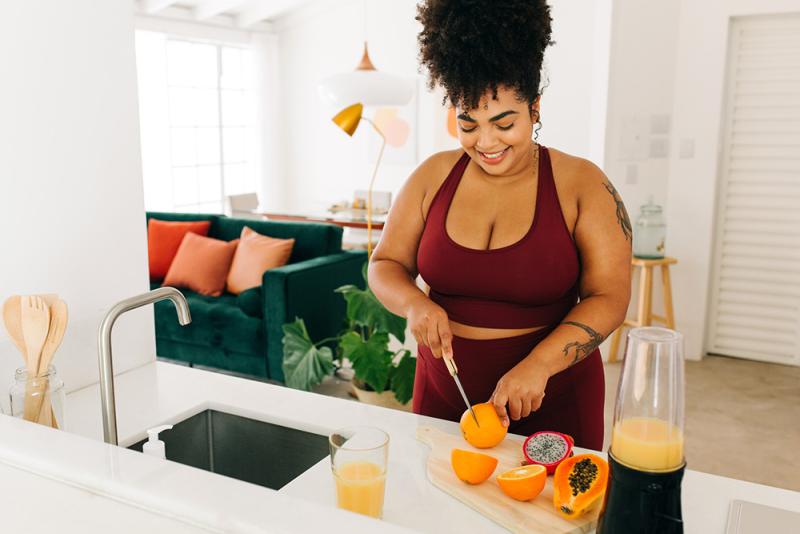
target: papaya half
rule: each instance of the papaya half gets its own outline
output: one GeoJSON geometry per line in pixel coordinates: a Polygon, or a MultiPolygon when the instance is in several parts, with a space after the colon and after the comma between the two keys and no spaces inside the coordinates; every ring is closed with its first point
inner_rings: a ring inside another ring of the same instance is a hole
{"type": "Polygon", "coordinates": [[[554,497],[553,503],[559,514],[568,519],[577,517],[593,509],[598,503],[602,503],[608,479],[608,465],[606,461],[598,456],[591,454],[580,454],[564,460],[556,468],[553,481],[554,497]]]}

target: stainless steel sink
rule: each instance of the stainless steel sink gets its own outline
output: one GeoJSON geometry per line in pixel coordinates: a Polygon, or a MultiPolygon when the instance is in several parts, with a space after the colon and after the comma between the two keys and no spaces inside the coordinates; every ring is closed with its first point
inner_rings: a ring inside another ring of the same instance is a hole
{"type": "MultiPolygon", "coordinates": [[[[173,429],[162,432],[159,438],[165,442],[167,459],[205,470],[274,489],[280,489],[329,454],[328,438],[324,436],[213,410],[207,410],[174,425],[173,429]]],[[[127,448],[140,451],[146,439],[127,448]]]]}

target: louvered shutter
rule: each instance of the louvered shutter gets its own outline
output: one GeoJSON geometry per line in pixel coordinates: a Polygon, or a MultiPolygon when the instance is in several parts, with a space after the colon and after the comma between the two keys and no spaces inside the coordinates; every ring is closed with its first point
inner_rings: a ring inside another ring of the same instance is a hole
{"type": "Polygon", "coordinates": [[[720,165],[720,182],[709,315],[708,352],[744,358],[800,365],[800,15],[772,17],[745,17],[732,20],[729,45],[720,165]]]}

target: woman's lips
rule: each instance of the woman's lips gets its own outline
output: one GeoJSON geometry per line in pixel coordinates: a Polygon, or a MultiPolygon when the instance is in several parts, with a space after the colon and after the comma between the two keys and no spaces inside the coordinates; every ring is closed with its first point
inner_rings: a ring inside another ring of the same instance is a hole
{"type": "Polygon", "coordinates": [[[479,155],[482,161],[486,163],[491,165],[495,165],[499,163],[506,157],[507,153],[511,147],[510,146],[501,151],[490,153],[482,152],[476,149],[476,151],[479,155]]]}

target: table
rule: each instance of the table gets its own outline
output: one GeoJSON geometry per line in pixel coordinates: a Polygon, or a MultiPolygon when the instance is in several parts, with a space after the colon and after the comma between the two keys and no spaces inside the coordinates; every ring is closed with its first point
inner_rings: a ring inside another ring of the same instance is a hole
{"type": "MultiPolygon", "coordinates": [[[[366,230],[368,226],[366,218],[362,218],[354,217],[343,214],[290,214],[269,212],[258,214],[269,220],[309,222],[319,222],[333,224],[345,228],[361,229],[366,230]]],[[[387,216],[373,216],[372,221],[372,229],[378,231],[382,230],[387,216]]]]}

